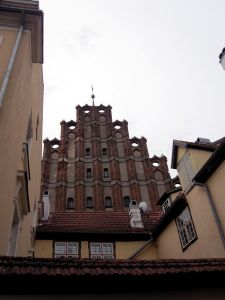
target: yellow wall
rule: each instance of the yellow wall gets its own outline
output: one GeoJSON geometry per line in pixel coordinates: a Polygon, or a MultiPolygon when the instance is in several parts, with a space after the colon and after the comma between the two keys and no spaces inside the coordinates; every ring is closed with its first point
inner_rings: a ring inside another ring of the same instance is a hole
{"type": "MultiPolygon", "coordinates": [[[[30,213],[21,218],[20,223],[19,235],[16,254],[18,256],[28,256],[28,251],[32,250],[31,236],[32,226],[35,213],[34,211],[35,203],[39,199],[40,179],[40,169],[42,136],[43,84],[42,65],[32,63],[31,56],[31,37],[29,31],[24,31],[21,40],[3,102],[0,108],[0,134],[1,138],[0,149],[0,192],[0,226],[1,230],[0,249],[0,255],[7,255],[14,208],[16,202],[15,199],[16,192],[17,172],[19,170],[23,171],[24,167],[23,156],[23,143],[26,142],[26,136],[30,115],[32,112],[32,122],[33,136],[30,154],[30,168],[31,180],[29,181],[30,213]],[[39,119],[38,136],[36,141],[36,122],[39,114],[39,119]]],[[[18,31],[0,27],[0,35],[5,36],[0,48],[0,89],[6,69],[18,31]]]]}
{"type": "MultiPolygon", "coordinates": [[[[115,254],[117,259],[128,259],[140,249],[148,242],[144,241],[127,241],[125,242],[116,242],[115,245],[115,254]]],[[[38,257],[49,258],[53,257],[53,241],[51,240],[36,240],[35,245],[35,257],[38,257]]],[[[141,253],[136,256],[135,257],[135,258],[140,259],[157,259],[157,249],[154,244],[151,244],[146,248],[141,253]]],[[[81,241],[80,246],[81,254],[80,252],[80,257],[83,258],[89,258],[89,242],[87,241],[81,241]]]]}
{"type": "Polygon", "coordinates": [[[51,240],[36,240],[35,243],[35,257],[38,258],[52,258],[53,256],[53,241],[51,240]]]}
{"type": "Polygon", "coordinates": [[[219,219],[223,229],[224,234],[225,232],[225,162],[223,162],[209,179],[207,183],[210,193],[216,209],[219,219]]]}
{"type": "Polygon", "coordinates": [[[198,239],[193,243],[184,251],[182,249],[175,221],[172,221],[157,239],[159,258],[206,258],[225,257],[225,253],[213,215],[208,202],[207,196],[205,192],[202,187],[195,186],[188,195],[187,198],[193,221],[194,225],[197,235],[198,239]]]}

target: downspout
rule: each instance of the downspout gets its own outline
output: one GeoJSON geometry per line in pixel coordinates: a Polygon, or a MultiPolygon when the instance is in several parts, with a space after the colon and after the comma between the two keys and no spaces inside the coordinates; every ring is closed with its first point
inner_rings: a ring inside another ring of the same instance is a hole
{"type": "Polygon", "coordinates": [[[2,86],[0,92],[0,108],[1,106],[5,95],[6,89],[8,85],[9,80],[13,66],[15,59],[20,43],[20,42],[22,35],[23,30],[23,26],[21,24],[19,31],[17,35],[16,42],[15,42],[11,57],[10,58],[9,62],[4,78],[2,86]]]}
{"type": "Polygon", "coordinates": [[[146,248],[150,245],[153,240],[153,238],[151,234],[150,235],[150,240],[146,242],[143,246],[130,256],[128,259],[132,259],[134,258],[143,251],[146,249],[144,248],[146,248]]]}
{"type": "Polygon", "coordinates": [[[204,184],[204,188],[206,192],[211,209],[217,226],[217,228],[219,232],[219,234],[223,244],[224,249],[225,247],[225,237],[224,233],[219,217],[215,206],[209,189],[206,183],[204,184]]]}

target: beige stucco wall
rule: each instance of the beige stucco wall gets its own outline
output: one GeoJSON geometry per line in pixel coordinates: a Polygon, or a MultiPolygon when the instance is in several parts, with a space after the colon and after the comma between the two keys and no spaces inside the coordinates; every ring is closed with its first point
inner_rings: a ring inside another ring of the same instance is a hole
{"type": "Polygon", "coordinates": [[[212,176],[208,179],[207,184],[213,201],[221,224],[223,229],[224,234],[225,232],[225,179],[225,162],[223,162],[217,169],[212,176]]]}
{"type": "MultiPolygon", "coordinates": [[[[26,140],[27,129],[30,116],[32,113],[32,124],[33,134],[31,150],[29,154],[30,162],[30,171],[31,179],[29,183],[30,213],[21,218],[16,255],[21,256],[27,256],[28,251],[32,250],[31,237],[31,227],[33,223],[35,202],[39,200],[40,176],[40,170],[42,135],[43,85],[42,65],[32,63],[31,56],[31,39],[30,32],[23,32],[21,42],[16,57],[6,92],[4,100],[0,109],[0,135],[1,139],[0,148],[0,192],[0,226],[1,230],[0,249],[0,255],[7,255],[14,208],[15,204],[14,200],[16,193],[17,170],[23,171],[24,166],[23,159],[23,144],[26,140]],[[37,140],[36,139],[36,122],[39,114],[39,122],[37,140]]],[[[0,35],[5,36],[0,48],[0,87],[1,89],[3,79],[17,34],[16,30],[0,28],[0,35]]]]}
{"type": "Polygon", "coordinates": [[[37,258],[52,258],[53,256],[53,241],[51,240],[36,240],[35,243],[35,249],[34,256],[37,258]]]}
{"type": "Polygon", "coordinates": [[[198,239],[193,243],[183,252],[180,242],[176,224],[175,221],[172,221],[157,239],[159,258],[206,258],[225,257],[225,253],[213,215],[205,192],[202,187],[195,186],[192,190],[188,195],[187,198],[194,224],[198,239]]]}
{"type": "Polygon", "coordinates": [[[194,169],[196,172],[200,170],[204,164],[209,158],[212,154],[212,152],[208,151],[204,151],[197,149],[188,149],[189,154],[190,152],[190,156],[192,163],[192,165],[194,169]]]}
{"type": "MultiPolygon", "coordinates": [[[[125,242],[120,241],[115,243],[115,250],[116,258],[119,259],[128,259],[140,249],[148,242],[144,241],[123,241],[125,242]]],[[[53,241],[51,240],[36,240],[35,245],[35,257],[51,258],[53,255],[53,241]]],[[[158,257],[157,253],[157,249],[154,243],[152,244],[151,244],[147,247],[142,252],[138,254],[135,258],[140,259],[157,259],[158,257]]],[[[89,258],[89,242],[87,241],[81,241],[80,244],[80,252],[81,250],[80,257],[83,258],[89,258]]]]}
{"type": "MultiPolygon", "coordinates": [[[[134,255],[137,251],[141,249],[147,242],[148,241],[128,241],[124,242],[116,242],[115,250],[116,252],[116,258],[119,259],[127,259],[134,255]]],[[[145,250],[141,252],[134,258],[141,259],[156,259],[157,257],[157,250],[154,244],[150,244],[149,246],[144,249],[145,250]]]]}
{"type": "Polygon", "coordinates": [[[197,172],[199,170],[212,154],[212,152],[208,151],[198,150],[200,149],[183,148],[179,147],[178,149],[177,158],[177,166],[185,153],[189,153],[190,154],[190,158],[192,162],[193,169],[197,172]]]}

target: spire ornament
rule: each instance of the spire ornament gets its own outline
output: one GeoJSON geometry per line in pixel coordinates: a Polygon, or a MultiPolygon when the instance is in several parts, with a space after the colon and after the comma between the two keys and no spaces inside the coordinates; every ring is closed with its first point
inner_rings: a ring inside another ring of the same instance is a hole
{"type": "Polygon", "coordinates": [[[92,92],[92,96],[91,94],[92,102],[92,106],[96,105],[94,103],[95,95],[93,93],[93,86],[91,84],[92,92]]]}

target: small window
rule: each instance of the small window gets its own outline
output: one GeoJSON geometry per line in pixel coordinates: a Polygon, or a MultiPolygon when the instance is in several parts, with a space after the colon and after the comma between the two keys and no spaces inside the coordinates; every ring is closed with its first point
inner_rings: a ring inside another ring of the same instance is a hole
{"type": "Polygon", "coordinates": [[[68,198],[67,201],[67,209],[74,209],[75,207],[74,199],[72,198],[68,198]]]}
{"type": "Polygon", "coordinates": [[[91,197],[87,197],[86,200],[86,208],[93,208],[93,198],[91,197]]]}
{"type": "Polygon", "coordinates": [[[49,194],[48,190],[45,190],[43,194],[45,195],[43,196],[48,196],[49,194]]]}
{"type": "Polygon", "coordinates": [[[54,257],[57,258],[79,258],[79,243],[77,242],[55,242],[54,245],[54,257]]]}
{"type": "Polygon", "coordinates": [[[87,156],[91,156],[91,149],[90,148],[86,148],[85,151],[85,155],[87,156]]]}
{"type": "Polygon", "coordinates": [[[195,240],[197,238],[193,223],[188,207],[186,207],[176,220],[177,227],[181,243],[183,250],[187,248],[189,244],[195,240]]]}
{"type": "Polygon", "coordinates": [[[107,148],[102,148],[102,155],[105,156],[107,155],[107,148]]]}
{"type": "Polygon", "coordinates": [[[125,196],[124,199],[124,207],[129,207],[130,201],[130,197],[129,196],[125,196]]]}
{"type": "Polygon", "coordinates": [[[90,258],[95,259],[114,259],[114,248],[113,243],[90,243],[90,258]]]}
{"type": "Polygon", "coordinates": [[[168,211],[171,205],[171,203],[170,198],[167,198],[162,205],[162,208],[165,214],[167,211],[168,211]]]}
{"type": "Polygon", "coordinates": [[[105,178],[109,177],[109,172],[108,168],[104,168],[103,173],[103,177],[105,178]]]}
{"type": "Polygon", "coordinates": [[[106,196],[108,197],[105,197],[105,207],[107,208],[108,207],[112,207],[113,206],[112,203],[112,198],[110,196],[106,196]]]}
{"type": "Polygon", "coordinates": [[[91,178],[92,176],[92,172],[91,168],[88,168],[86,171],[86,176],[87,178],[91,178]]]}

